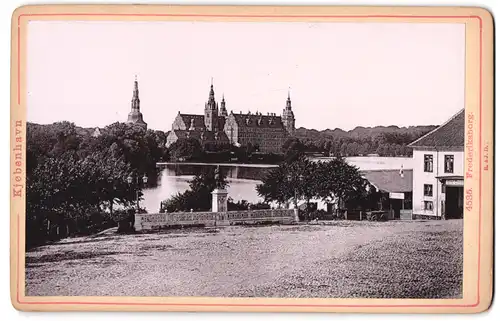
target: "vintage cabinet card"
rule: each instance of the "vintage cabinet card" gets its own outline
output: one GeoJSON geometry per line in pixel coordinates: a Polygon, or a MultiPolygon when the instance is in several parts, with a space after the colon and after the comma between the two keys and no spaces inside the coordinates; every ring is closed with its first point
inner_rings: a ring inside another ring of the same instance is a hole
{"type": "Polygon", "coordinates": [[[313,312],[472,313],[487,310],[492,299],[493,145],[493,29],[491,14],[482,8],[424,7],[286,7],[258,6],[42,5],[17,8],[12,17],[11,160],[11,289],[13,306],[24,311],[101,310],[128,311],[268,311],[313,312]]]}

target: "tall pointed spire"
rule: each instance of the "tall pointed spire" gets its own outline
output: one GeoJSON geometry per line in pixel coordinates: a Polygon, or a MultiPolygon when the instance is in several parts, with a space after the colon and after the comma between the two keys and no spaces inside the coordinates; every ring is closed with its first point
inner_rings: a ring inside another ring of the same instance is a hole
{"type": "Polygon", "coordinates": [[[224,94],[222,96],[221,107],[219,111],[219,116],[228,116],[224,94]]]}
{"type": "Polygon", "coordinates": [[[215,98],[214,97],[213,79],[213,76],[211,79],[211,83],[209,95],[209,101],[214,101],[215,98]]]}
{"type": "Polygon", "coordinates": [[[214,131],[219,128],[218,127],[218,120],[219,110],[217,102],[215,100],[215,95],[213,85],[213,78],[211,78],[211,84],[209,94],[209,98],[208,100],[205,104],[205,113],[204,118],[205,126],[208,131],[214,131]]]}
{"type": "Polygon", "coordinates": [[[131,102],[131,110],[129,114],[128,115],[127,123],[137,124],[147,129],[147,124],[144,122],[142,113],[140,111],[140,106],[139,91],[138,86],[137,75],[135,75],[134,82],[133,96],[131,102]]]}
{"type": "Polygon", "coordinates": [[[288,95],[286,103],[286,110],[291,110],[292,108],[291,104],[290,91],[290,86],[288,90],[288,95]]]}
{"type": "Polygon", "coordinates": [[[292,109],[290,94],[290,88],[289,86],[288,93],[288,97],[287,97],[285,109],[283,110],[282,119],[288,134],[293,135],[295,130],[295,118],[292,109]]]}
{"type": "Polygon", "coordinates": [[[138,86],[137,75],[135,75],[134,86],[132,101],[132,110],[136,110],[138,111],[140,110],[140,106],[139,91],[138,86]]]}

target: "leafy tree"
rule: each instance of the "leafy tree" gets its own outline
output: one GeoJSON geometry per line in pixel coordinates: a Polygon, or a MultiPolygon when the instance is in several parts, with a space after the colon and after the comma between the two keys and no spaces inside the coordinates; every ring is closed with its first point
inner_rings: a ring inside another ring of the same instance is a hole
{"type": "Polygon", "coordinates": [[[337,157],[328,162],[321,163],[317,170],[316,181],[317,196],[324,200],[326,202],[336,202],[337,204],[341,201],[348,206],[355,206],[366,197],[368,183],[359,172],[358,168],[347,163],[347,161],[343,158],[337,157]]]}
{"type": "Polygon", "coordinates": [[[295,138],[291,138],[287,140],[286,140],[282,147],[282,151],[284,154],[285,160],[288,162],[293,162],[304,154],[306,150],[306,147],[299,139],[295,138]]]}
{"type": "Polygon", "coordinates": [[[269,171],[263,179],[261,184],[257,185],[256,189],[259,196],[263,197],[265,202],[271,202],[275,201],[279,204],[285,204],[289,202],[289,200],[295,196],[295,190],[291,178],[293,178],[288,171],[288,167],[286,163],[282,163],[279,167],[269,171]]]}
{"type": "Polygon", "coordinates": [[[308,204],[315,195],[315,175],[318,164],[310,161],[305,156],[299,156],[295,161],[282,163],[279,167],[269,171],[260,184],[256,188],[258,195],[264,198],[265,202],[271,202],[275,201],[279,204],[286,204],[292,201],[297,206],[298,199],[304,199],[308,204]]]}
{"type": "Polygon", "coordinates": [[[199,159],[203,155],[203,151],[199,141],[193,138],[183,138],[179,139],[170,146],[169,151],[171,158],[175,160],[179,160],[183,159],[188,160],[199,159]]]}
{"type": "Polygon", "coordinates": [[[140,187],[128,184],[126,180],[129,175],[146,173],[154,185],[157,173],[156,164],[164,155],[163,137],[161,133],[126,124],[116,123],[106,127],[97,138],[92,136],[93,130],[78,127],[68,122],[61,122],[48,125],[27,123],[27,187],[26,191],[27,201],[27,233],[30,243],[42,241],[48,237],[48,232],[54,225],[69,229],[70,225],[77,230],[90,227],[90,219],[108,207],[113,214],[113,203],[128,207],[135,203],[136,193],[141,197],[140,187]]]}
{"type": "Polygon", "coordinates": [[[348,144],[345,142],[343,142],[340,147],[340,155],[345,156],[349,155],[348,154],[348,144]]]}
{"type": "Polygon", "coordinates": [[[245,200],[241,200],[237,202],[235,202],[232,198],[228,198],[228,211],[239,211],[251,209],[250,210],[270,209],[270,208],[269,204],[260,202],[253,204],[255,203],[249,203],[249,202],[245,200]]]}
{"type": "Polygon", "coordinates": [[[356,167],[348,164],[344,158],[337,157],[328,162],[312,162],[304,157],[302,157],[290,163],[283,163],[279,167],[269,171],[263,182],[256,187],[259,196],[263,197],[266,202],[276,202],[280,204],[284,204],[294,200],[296,206],[297,200],[301,199],[305,200],[308,205],[311,199],[317,197],[322,199],[326,202],[336,202],[338,205],[340,200],[349,207],[355,207],[363,203],[367,195],[368,188],[367,182],[361,175],[356,167]]]}
{"type": "Polygon", "coordinates": [[[316,194],[317,185],[316,187],[318,168],[320,163],[313,162],[301,155],[296,161],[287,165],[287,169],[290,187],[297,193],[297,198],[305,200],[307,205],[309,206],[310,201],[316,194]]]}

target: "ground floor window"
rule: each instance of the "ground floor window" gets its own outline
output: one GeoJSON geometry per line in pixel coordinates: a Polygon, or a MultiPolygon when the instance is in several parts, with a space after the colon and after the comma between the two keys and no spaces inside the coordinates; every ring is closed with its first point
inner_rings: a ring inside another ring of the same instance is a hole
{"type": "Polygon", "coordinates": [[[431,201],[424,201],[424,210],[427,210],[432,211],[433,209],[433,202],[431,201]]]}

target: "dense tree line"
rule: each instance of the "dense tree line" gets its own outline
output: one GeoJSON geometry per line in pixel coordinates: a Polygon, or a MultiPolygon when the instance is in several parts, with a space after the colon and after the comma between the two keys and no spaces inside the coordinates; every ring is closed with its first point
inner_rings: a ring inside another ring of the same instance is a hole
{"type": "Polygon", "coordinates": [[[320,153],[326,156],[364,156],[372,154],[376,154],[380,156],[389,157],[401,156],[412,157],[412,149],[407,145],[422,135],[418,134],[387,134],[381,134],[375,137],[353,138],[337,138],[330,140],[318,140],[300,139],[306,151],[320,153]]]}
{"type": "Polygon", "coordinates": [[[385,132],[373,134],[357,135],[342,135],[338,136],[323,134],[314,135],[301,133],[296,134],[296,138],[304,145],[307,152],[313,152],[320,153],[326,156],[365,156],[371,154],[376,154],[387,157],[401,156],[412,157],[412,150],[407,145],[424,135],[435,127],[433,126],[425,126],[406,132],[385,132]]]}
{"type": "Polygon", "coordinates": [[[344,131],[340,129],[319,131],[312,129],[298,128],[295,133],[295,137],[305,144],[309,151],[332,155],[353,156],[372,154],[377,154],[381,156],[411,156],[412,150],[407,145],[437,127],[435,126],[414,126],[408,127],[386,126],[378,126],[376,127],[357,127],[349,131],[344,131]]]}
{"type": "Polygon", "coordinates": [[[106,211],[110,214],[106,219],[110,225],[123,218],[118,214],[127,214],[127,209],[133,207],[137,196],[141,197],[141,187],[138,183],[143,176],[149,177],[149,184],[155,184],[157,175],[156,162],[161,160],[165,153],[164,145],[165,137],[163,133],[121,123],[116,123],[105,127],[96,138],[91,130],[82,129],[69,122],[60,122],[49,125],[27,123],[27,205],[27,246],[43,242],[52,237],[59,237],[70,234],[90,232],[91,227],[100,228],[94,224],[99,215],[101,224],[103,219],[101,214],[106,211]],[[122,210],[113,212],[113,205],[118,205],[122,210]],[[129,177],[133,178],[132,183],[127,182],[129,177]]]}
{"type": "Polygon", "coordinates": [[[259,153],[259,146],[249,144],[242,146],[236,146],[228,144],[221,144],[217,145],[213,144],[201,144],[197,139],[191,138],[181,138],[172,144],[168,149],[169,160],[173,162],[195,161],[212,163],[215,162],[219,162],[258,163],[276,163],[282,161],[283,159],[282,155],[269,153],[259,153]]]}
{"type": "Polygon", "coordinates": [[[320,199],[327,203],[334,204],[336,208],[351,209],[377,209],[380,196],[361,175],[357,167],[350,165],[343,157],[336,157],[327,162],[312,162],[299,152],[278,167],[270,171],[261,184],[257,185],[257,192],[267,203],[274,202],[280,205],[287,205],[293,202],[297,206],[299,201],[303,200],[308,206],[312,199],[320,199]]]}
{"type": "Polygon", "coordinates": [[[300,150],[301,152],[319,154],[323,156],[343,156],[341,157],[375,155],[387,157],[394,157],[399,156],[412,157],[412,148],[406,146],[434,128],[433,126],[424,126],[407,132],[384,132],[371,135],[346,135],[340,136],[321,134],[323,135],[314,135],[299,133],[295,136],[288,139],[282,147],[281,154],[259,153],[259,146],[250,144],[243,146],[221,145],[207,144],[203,145],[197,140],[193,138],[179,139],[168,148],[169,161],[235,162],[242,163],[278,163],[290,157],[287,153],[300,150]]]}

